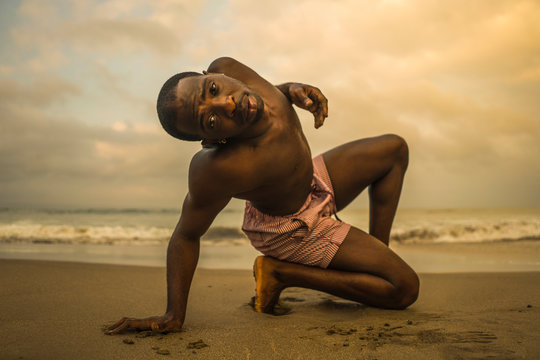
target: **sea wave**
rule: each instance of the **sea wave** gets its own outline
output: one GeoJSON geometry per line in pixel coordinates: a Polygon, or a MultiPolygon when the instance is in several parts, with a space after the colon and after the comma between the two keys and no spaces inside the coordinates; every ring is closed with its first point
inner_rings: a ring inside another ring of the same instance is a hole
{"type": "Polygon", "coordinates": [[[532,219],[527,221],[522,220],[510,221],[506,220],[486,222],[486,221],[479,222],[471,221],[464,223],[445,223],[410,226],[394,229],[391,240],[402,244],[421,243],[469,243],[528,240],[540,240],[540,219],[532,219]]]}
{"type": "MultiPolygon", "coordinates": [[[[165,245],[169,240],[173,229],[168,228],[127,226],[85,226],[51,225],[17,223],[19,224],[0,224],[0,243],[71,244],[114,245],[165,245]]],[[[203,243],[221,245],[227,244],[231,245],[245,244],[247,240],[239,228],[215,226],[209,229],[202,239],[203,243]]]]}
{"type": "MultiPolygon", "coordinates": [[[[0,214],[5,213],[47,214],[50,215],[75,214],[80,214],[84,215],[91,214],[104,214],[102,215],[117,214],[129,215],[132,214],[171,214],[178,215],[181,211],[176,208],[156,208],[152,209],[140,208],[90,208],[68,209],[16,209],[4,207],[0,207],[0,214]]],[[[227,213],[236,212],[239,210],[229,209],[226,208],[221,211],[227,213]]]]}
{"type": "Polygon", "coordinates": [[[180,210],[169,208],[146,209],[140,208],[91,208],[69,209],[21,209],[1,208],[0,206],[0,213],[10,213],[23,212],[33,214],[39,213],[51,215],[72,214],[102,214],[106,215],[111,214],[167,214],[171,213],[174,214],[178,214],[180,210]]]}
{"type": "MultiPolygon", "coordinates": [[[[105,245],[166,245],[174,229],[168,227],[150,226],[105,225],[65,225],[43,224],[25,221],[0,224],[0,243],[45,244],[82,244],[105,245]]],[[[511,220],[476,220],[436,222],[432,221],[422,222],[414,221],[396,224],[392,232],[391,241],[403,244],[427,243],[455,243],[530,240],[540,240],[540,218],[534,218],[511,220]]],[[[250,243],[238,226],[212,226],[202,238],[203,243],[209,245],[244,245],[250,243]]]]}

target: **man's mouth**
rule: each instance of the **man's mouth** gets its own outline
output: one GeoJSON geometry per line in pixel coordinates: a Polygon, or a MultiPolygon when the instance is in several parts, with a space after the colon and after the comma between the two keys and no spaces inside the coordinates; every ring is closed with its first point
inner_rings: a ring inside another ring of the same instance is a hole
{"type": "Polygon", "coordinates": [[[248,116],[249,116],[256,111],[256,104],[254,100],[250,97],[248,97],[248,116]]]}
{"type": "Polygon", "coordinates": [[[247,122],[251,120],[255,114],[257,110],[257,105],[256,101],[253,97],[248,94],[246,94],[242,102],[243,108],[244,122],[247,122]]]}

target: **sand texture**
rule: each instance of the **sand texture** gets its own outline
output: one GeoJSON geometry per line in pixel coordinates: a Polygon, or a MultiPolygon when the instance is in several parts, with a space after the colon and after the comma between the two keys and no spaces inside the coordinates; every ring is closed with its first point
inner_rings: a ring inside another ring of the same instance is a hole
{"type": "Polygon", "coordinates": [[[149,332],[131,332],[113,336],[104,335],[101,328],[125,316],[143,317],[162,313],[165,305],[165,268],[158,268],[36,261],[0,260],[0,303],[0,359],[165,359],[169,358],[222,359],[535,359],[540,357],[540,272],[439,274],[421,274],[421,293],[418,302],[405,311],[381,310],[349,302],[315,291],[300,289],[287,289],[282,295],[282,303],[291,309],[291,314],[279,317],[255,313],[248,304],[255,286],[250,271],[198,270],[192,286],[188,315],[182,332],[162,335],[149,332]]]}

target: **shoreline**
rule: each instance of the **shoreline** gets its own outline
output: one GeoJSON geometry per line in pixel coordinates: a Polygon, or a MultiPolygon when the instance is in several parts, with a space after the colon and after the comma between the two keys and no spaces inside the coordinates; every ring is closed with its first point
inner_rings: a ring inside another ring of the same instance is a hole
{"type": "Polygon", "coordinates": [[[101,328],[125,316],[141,317],[160,314],[164,310],[166,295],[164,268],[23,260],[0,260],[0,270],[4,276],[0,280],[0,312],[3,325],[0,329],[0,345],[4,359],[59,359],[130,358],[135,359],[162,358],[158,351],[169,351],[170,358],[245,359],[278,358],[282,359],[375,358],[437,359],[442,358],[536,358],[540,353],[540,345],[537,340],[540,335],[540,272],[459,273],[447,274],[420,274],[421,290],[419,300],[406,310],[382,310],[347,301],[320,292],[297,288],[286,289],[281,296],[282,303],[293,310],[287,315],[278,317],[254,312],[247,303],[253,294],[254,282],[250,271],[197,269],[192,286],[186,319],[182,332],[163,335],[131,332],[113,336],[103,335],[101,328]]]}
{"type": "MultiPolygon", "coordinates": [[[[407,244],[391,243],[390,247],[419,273],[491,272],[540,271],[540,241],[534,240],[459,243],[407,244]]],[[[166,245],[154,246],[120,246],[76,244],[0,244],[0,259],[39,260],[102,264],[165,267],[166,245]]],[[[243,245],[209,245],[202,242],[199,263],[199,268],[208,269],[227,269],[250,270],[255,257],[260,253],[247,243],[243,245]]]]}

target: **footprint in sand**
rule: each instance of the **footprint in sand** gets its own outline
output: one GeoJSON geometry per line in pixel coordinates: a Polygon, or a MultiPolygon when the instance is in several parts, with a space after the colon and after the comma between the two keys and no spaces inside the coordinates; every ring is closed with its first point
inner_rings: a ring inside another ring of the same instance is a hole
{"type": "Polygon", "coordinates": [[[467,332],[456,333],[451,335],[451,342],[456,343],[490,343],[497,340],[497,336],[491,333],[480,331],[465,331],[467,332]]]}
{"type": "Polygon", "coordinates": [[[334,325],[329,329],[327,330],[326,334],[329,335],[333,335],[335,334],[344,336],[353,334],[353,333],[357,332],[357,329],[353,328],[347,329],[343,329],[339,328],[334,325]]]}
{"type": "Polygon", "coordinates": [[[445,333],[438,329],[434,329],[430,330],[422,330],[417,333],[417,337],[420,342],[429,344],[446,343],[462,344],[473,343],[490,343],[497,340],[497,336],[491,333],[480,331],[467,331],[456,333],[445,333]]]}
{"type": "Polygon", "coordinates": [[[417,337],[420,342],[427,344],[435,344],[442,343],[446,342],[447,338],[447,336],[439,329],[434,329],[430,330],[422,330],[417,333],[417,337]]]}
{"type": "Polygon", "coordinates": [[[187,348],[188,349],[201,349],[205,347],[208,347],[209,345],[205,343],[204,342],[201,338],[200,340],[193,342],[188,343],[187,348]]]}

